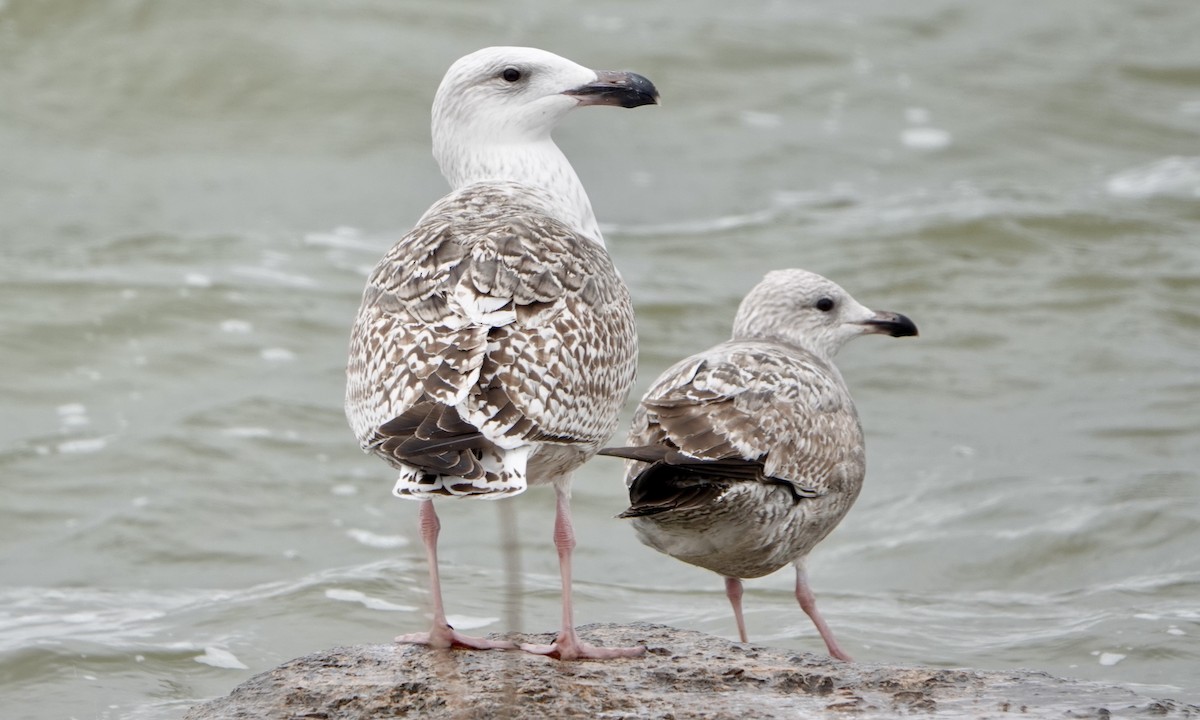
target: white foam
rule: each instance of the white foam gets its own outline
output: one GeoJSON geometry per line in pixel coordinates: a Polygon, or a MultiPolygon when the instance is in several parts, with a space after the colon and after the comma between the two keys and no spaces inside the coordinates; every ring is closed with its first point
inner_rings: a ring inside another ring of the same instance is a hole
{"type": "Polygon", "coordinates": [[[325,596],[330,599],[342,602],[357,602],[369,609],[387,611],[410,612],[417,611],[416,607],[393,603],[369,596],[359,591],[339,588],[333,588],[325,590],[325,596]]]}
{"type": "Polygon", "coordinates": [[[306,244],[342,249],[379,251],[379,244],[365,240],[357,228],[345,226],[339,226],[328,232],[316,232],[305,235],[304,240],[306,244]]]}
{"type": "Polygon", "coordinates": [[[358,494],[358,487],[352,484],[344,483],[336,485],[330,488],[331,494],[338,496],[352,496],[358,494]]]}
{"type": "Polygon", "coordinates": [[[288,362],[295,359],[295,353],[285,348],[275,347],[263,349],[260,354],[263,359],[270,362],[288,362]]]}
{"type": "Polygon", "coordinates": [[[901,133],[901,143],[907,147],[920,150],[940,150],[950,145],[952,141],[951,134],[947,131],[938,128],[928,127],[914,127],[904,129],[901,133]]]}
{"type": "Polygon", "coordinates": [[[782,117],[775,113],[747,110],[742,110],[739,115],[742,124],[747,127],[759,129],[768,129],[780,127],[783,123],[782,117]]]}
{"type": "Polygon", "coordinates": [[[219,668],[228,669],[237,669],[244,670],[249,669],[247,665],[243,664],[234,654],[226,650],[210,646],[204,648],[206,654],[192,658],[197,662],[219,668]]]}
{"type": "Polygon", "coordinates": [[[449,625],[458,630],[470,630],[484,627],[498,622],[499,618],[474,617],[459,615],[448,615],[446,619],[449,625]]]}
{"type": "Polygon", "coordinates": [[[61,616],[61,621],[68,623],[77,624],[94,623],[98,618],[97,613],[85,611],[83,612],[72,613],[61,616]]]}
{"type": "Polygon", "coordinates": [[[86,438],[84,439],[72,440],[57,444],[57,449],[59,453],[68,454],[80,454],[98,452],[107,446],[108,441],[104,438],[86,438]]]}
{"type": "Polygon", "coordinates": [[[71,403],[61,405],[56,408],[63,429],[69,429],[84,426],[90,423],[85,405],[78,403],[71,403]]]}
{"type": "Polygon", "coordinates": [[[250,439],[257,438],[269,437],[273,434],[270,429],[262,427],[230,427],[222,430],[222,434],[230,437],[250,439]]]}
{"type": "Polygon", "coordinates": [[[223,332],[235,334],[247,334],[253,332],[253,324],[247,321],[238,319],[228,319],[220,322],[220,328],[223,332]]]}
{"type": "Polygon", "coordinates": [[[1126,658],[1126,654],[1104,652],[1099,654],[1098,663],[1103,666],[1111,666],[1115,665],[1126,658]]]}
{"type": "Polygon", "coordinates": [[[200,273],[193,273],[184,274],[184,284],[191,287],[206,288],[211,287],[213,283],[212,279],[208,276],[200,273]]]}
{"type": "Polygon", "coordinates": [[[1109,194],[1118,197],[1136,199],[1156,197],[1200,198],[1200,156],[1172,156],[1115,174],[1107,180],[1106,189],[1109,194]]]}
{"type": "Polygon", "coordinates": [[[238,266],[233,269],[236,274],[258,280],[265,283],[297,288],[312,289],[319,287],[319,282],[307,276],[290,273],[269,267],[253,266],[238,266]]]}
{"type": "Polygon", "coordinates": [[[409,541],[405,537],[397,535],[382,535],[361,529],[350,529],[346,531],[346,535],[357,542],[368,547],[383,549],[391,549],[406,546],[409,541]]]}

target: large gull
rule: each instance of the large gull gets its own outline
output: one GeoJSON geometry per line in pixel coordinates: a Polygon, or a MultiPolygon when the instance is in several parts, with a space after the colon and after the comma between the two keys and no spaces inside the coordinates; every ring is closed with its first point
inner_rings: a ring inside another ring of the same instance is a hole
{"type": "Polygon", "coordinates": [[[607,448],[600,453],[626,458],[630,506],[620,517],[631,518],[640,541],[656,550],[723,575],[741,641],[747,641],[741,603],[743,578],[762,577],[791,562],[796,568],[795,594],[801,607],[812,620],[833,657],[848,661],[817,609],[803,563],[811,549],[836,527],[858,496],[866,470],[862,429],[851,397],[832,358],[847,341],[866,334],[917,335],[916,325],[900,313],[869,311],[829,279],[800,269],[772,271],[743,299],[734,322],[732,339],[678,362],[659,377],[642,399],[632,423],[627,447],[607,448]]]}
{"type": "Polygon", "coordinates": [[[351,336],[345,414],[364,450],[382,457],[399,472],[393,494],[420,502],[419,523],[429,565],[433,621],[430,632],[399,636],[397,641],[441,647],[512,648],[512,643],[462,635],[447,624],[440,587],[436,548],[440,526],[433,498],[500,498],[522,493],[528,485],[553,484],[558,498],[554,534],[563,579],[563,626],[553,644],[523,649],[564,659],[623,657],[643,653],[645,648],[597,648],[582,643],[575,634],[571,598],[571,557],[575,542],[569,510],[569,477],[615,431],[619,412],[634,380],[637,350],[631,299],[605,248],[590,202],[573,168],[551,138],[552,129],[572,108],[590,105],[633,107],[657,102],[657,91],[647,79],[634,73],[593,71],[550,53],[532,48],[490,47],[465,56],[451,65],[434,98],[432,127],[434,155],[451,188],[383,258],[370,274],[351,336]]]}

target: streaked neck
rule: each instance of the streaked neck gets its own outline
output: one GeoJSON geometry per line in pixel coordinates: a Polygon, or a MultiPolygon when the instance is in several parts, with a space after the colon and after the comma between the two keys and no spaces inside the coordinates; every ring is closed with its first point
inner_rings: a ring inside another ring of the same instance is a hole
{"type": "Polygon", "coordinates": [[[786,325],[765,322],[743,308],[735,318],[731,341],[736,342],[758,342],[779,345],[815,358],[834,368],[833,359],[839,348],[831,348],[826,344],[797,333],[786,325]]]}

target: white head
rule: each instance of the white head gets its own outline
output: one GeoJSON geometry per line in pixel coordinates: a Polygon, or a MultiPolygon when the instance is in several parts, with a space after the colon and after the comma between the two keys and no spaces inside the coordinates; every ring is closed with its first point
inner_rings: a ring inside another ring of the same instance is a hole
{"type": "Polygon", "coordinates": [[[590,205],[576,174],[551,139],[551,133],[561,119],[573,108],[590,105],[612,105],[628,107],[657,103],[658,94],[652,83],[641,75],[625,72],[595,71],[540,49],[517,47],[487,47],[457,60],[448,70],[436,94],[432,114],[433,153],[444,175],[454,190],[479,181],[515,181],[569,196],[574,207],[566,208],[564,221],[595,225],[590,205]]]}
{"type": "Polygon", "coordinates": [[[898,313],[870,310],[859,303],[837,284],[819,275],[800,269],[786,269],[769,272],[750,292],[742,302],[735,318],[733,336],[734,340],[767,340],[802,348],[829,362],[847,341],[866,334],[886,334],[895,337],[918,335],[917,327],[910,319],[898,313]]]}

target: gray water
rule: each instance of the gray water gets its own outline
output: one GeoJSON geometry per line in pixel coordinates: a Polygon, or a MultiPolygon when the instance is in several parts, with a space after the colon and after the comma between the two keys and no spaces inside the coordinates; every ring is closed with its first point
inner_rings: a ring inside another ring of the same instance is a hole
{"type": "MultiPolygon", "coordinates": [[[[339,644],[376,642],[426,627],[426,581],[413,504],[390,498],[392,472],[359,452],[340,411],[347,332],[369,267],[445,189],[429,153],[428,108],[443,71],[456,57],[491,43],[539,45],[596,68],[635,69],[656,81],[662,108],[580,110],[556,134],[583,179],[637,304],[642,342],[639,393],[670,362],[724,339],[738,300],[767,269],[798,265],[833,277],[867,306],[910,314],[923,331],[919,339],[866,338],[845,349],[840,365],[856,396],[868,440],[869,479],[856,508],[812,557],[809,571],[825,615],[848,651],[864,662],[1017,668],[1140,686],[1146,692],[1200,703],[1200,72],[1200,4],[1190,0],[682,2],[553,2],[0,0],[0,498],[0,713],[6,718],[167,718],[291,657],[339,644]]],[[[613,515],[624,508],[620,462],[597,457],[576,478],[578,621],[656,621],[734,637],[720,578],[644,549],[613,515]]],[[[443,577],[452,621],[480,633],[510,629],[497,507],[489,503],[443,503],[443,577]]],[[[551,632],[559,618],[552,493],[534,490],[513,502],[520,524],[521,629],[551,632]]],[[[747,620],[753,641],[823,653],[784,572],[747,584],[747,620]]]]}

